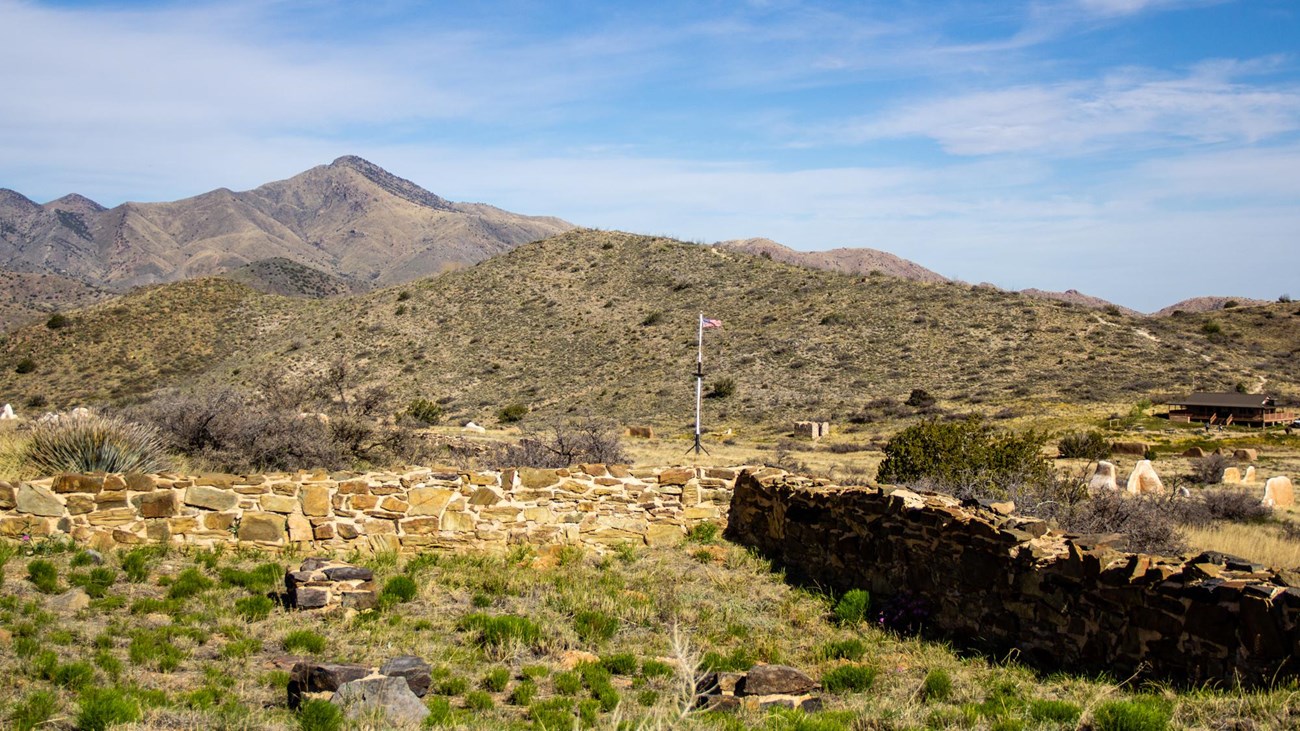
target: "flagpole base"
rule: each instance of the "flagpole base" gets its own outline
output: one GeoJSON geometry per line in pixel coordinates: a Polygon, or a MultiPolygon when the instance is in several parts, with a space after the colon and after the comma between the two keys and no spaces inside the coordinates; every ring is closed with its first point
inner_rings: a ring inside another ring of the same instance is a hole
{"type": "Polygon", "coordinates": [[[686,450],[687,454],[694,452],[697,456],[702,452],[707,455],[711,456],[711,454],[702,444],[700,435],[696,434],[694,438],[694,442],[692,446],[686,450]]]}

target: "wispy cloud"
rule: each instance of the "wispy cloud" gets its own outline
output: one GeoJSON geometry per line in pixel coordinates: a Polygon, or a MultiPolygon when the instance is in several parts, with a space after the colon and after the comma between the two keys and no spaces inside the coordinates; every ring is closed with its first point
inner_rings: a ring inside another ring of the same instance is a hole
{"type": "Polygon", "coordinates": [[[1098,79],[1015,86],[922,101],[843,127],[843,138],[858,142],[905,137],[929,137],[953,155],[977,155],[1027,152],[1052,156],[1081,155],[1105,150],[1159,147],[1184,143],[1254,143],[1300,130],[1300,85],[1256,85],[1233,79],[1244,65],[1229,63],[1207,63],[1180,77],[1169,78],[1138,70],[1118,71],[1098,79]]]}

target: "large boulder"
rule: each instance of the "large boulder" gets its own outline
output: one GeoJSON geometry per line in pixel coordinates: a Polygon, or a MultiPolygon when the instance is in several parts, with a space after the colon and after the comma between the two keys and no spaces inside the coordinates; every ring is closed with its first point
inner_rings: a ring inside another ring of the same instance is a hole
{"type": "Polygon", "coordinates": [[[736,690],[737,695],[802,695],[817,688],[817,683],[810,676],[795,668],[783,665],[759,665],[750,669],[743,680],[738,683],[736,690]]]}
{"type": "Polygon", "coordinates": [[[1295,503],[1293,484],[1287,476],[1277,476],[1269,479],[1266,483],[1263,504],[1270,507],[1292,507],[1295,503]]]}
{"type": "Polygon", "coordinates": [[[291,709],[297,709],[301,703],[304,695],[310,693],[333,692],[348,682],[366,677],[371,673],[370,668],[358,665],[303,661],[295,664],[291,670],[288,686],[288,704],[291,709]]]}
{"type": "Polygon", "coordinates": [[[382,728],[413,728],[421,726],[430,711],[410,688],[405,677],[366,677],[343,684],[329,700],[343,709],[346,718],[353,721],[371,721],[377,717],[382,718],[382,728]]]}
{"type": "Polygon", "coordinates": [[[1091,492],[1098,492],[1106,490],[1118,490],[1117,479],[1117,469],[1115,464],[1104,460],[1099,461],[1088,482],[1088,490],[1091,492]]]}
{"type": "Polygon", "coordinates": [[[1154,469],[1150,460],[1141,460],[1136,465],[1129,478],[1126,486],[1128,492],[1135,495],[1156,494],[1162,494],[1166,491],[1163,483],[1154,469]]]}

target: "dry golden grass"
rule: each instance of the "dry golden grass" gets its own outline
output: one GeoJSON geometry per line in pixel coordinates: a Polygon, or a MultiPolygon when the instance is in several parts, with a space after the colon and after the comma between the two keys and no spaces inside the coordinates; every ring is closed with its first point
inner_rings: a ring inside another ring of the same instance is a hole
{"type": "MultiPolygon", "coordinates": [[[[1279,526],[1268,524],[1250,524],[1226,523],[1206,528],[1188,528],[1186,532],[1189,544],[1200,548],[1219,551],[1251,560],[1272,567],[1294,569],[1300,569],[1300,541],[1286,535],[1279,526]]],[[[1290,510],[1281,517],[1285,520],[1295,520],[1296,514],[1290,510]]]]}

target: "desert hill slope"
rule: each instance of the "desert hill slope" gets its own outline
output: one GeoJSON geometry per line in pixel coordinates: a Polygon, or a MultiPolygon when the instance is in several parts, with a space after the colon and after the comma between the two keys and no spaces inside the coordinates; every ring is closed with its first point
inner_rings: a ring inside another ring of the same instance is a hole
{"type": "Polygon", "coordinates": [[[0,266],[19,271],[51,273],[116,289],[216,274],[262,259],[282,258],[370,286],[393,284],[472,264],[521,244],[572,228],[570,224],[555,218],[522,216],[481,204],[449,202],[359,157],[346,156],[287,179],[239,193],[222,188],[189,199],[160,203],[126,203],[109,210],[81,196],[69,195],[42,206],[13,191],[0,189],[0,266]]]}
{"type": "Polygon", "coordinates": [[[258,292],[288,296],[320,298],[359,293],[366,289],[363,285],[284,258],[271,258],[254,261],[219,275],[224,278],[247,285],[258,292]]]}
{"type": "Polygon", "coordinates": [[[39,324],[13,331],[0,347],[0,398],[18,403],[39,395],[58,405],[133,399],[154,388],[208,383],[251,386],[263,370],[309,375],[341,357],[357,369],[362,382],[385,383],[400,400],[419,397],[443,401],[452,419],[492,420],[501,406],[516,402],[529,406],[535,420],[587,413],[678,429],[691,421],[696,316],[701,312],[725,321],[724,329],[706,335],[706,384],[732,379],[735,394],[705,401],[710,424],[782,423],[811,416],[841,420],[879,408],[879,398],[897,404],[914,388],[924,388],[954,408],[990,408],[1012,403],[1131,402],[1156,394],[1264,383],[1274,392],[1294,395],[1300,375],[1292,349],[1300,342],[1300,317],[1295,304],[1219,312],[1212,334],[1201,314],[1150,321],[956,283],[927,284],[881,275],[862,277],[812,270],[728,250],[615,232],[576,230],[521,247],[463,270],[357,296],[312,301],[261,294],[228,279],[203,279],[152,287],[71,314],[71,326],[53,331],[39,324]],[[15,372],[24,357],[35,371],[15,372]]]}
{"type": "Polygon", "coordinates": [[[826,251],[797,251],[766,238],[751,238],[719,242],[713,246],[721,249],[757,255],[776,261],[822,270],[855,274],[870,274],[874,272],[922,282],[948,282],[947,278],[916,263],[887,252],[869,248],[839,248],[826,251]]]}

